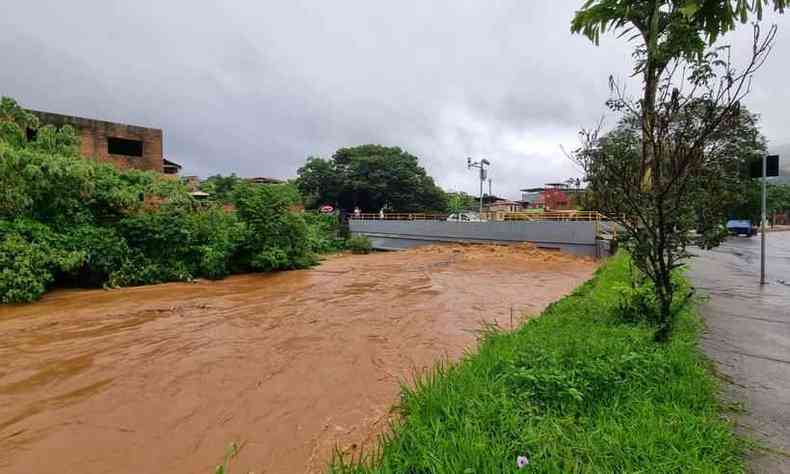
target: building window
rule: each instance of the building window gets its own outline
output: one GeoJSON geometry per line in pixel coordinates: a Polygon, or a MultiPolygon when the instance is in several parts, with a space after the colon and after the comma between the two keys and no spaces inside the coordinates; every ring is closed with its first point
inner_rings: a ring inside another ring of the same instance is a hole
{"type": "Polygon", "coordinates": [[[139,140],[133,140],[115,137],[108,137],[107,140],[109,154],[130,156],[137,157],[143,157],[143,142],[139,140]]]}

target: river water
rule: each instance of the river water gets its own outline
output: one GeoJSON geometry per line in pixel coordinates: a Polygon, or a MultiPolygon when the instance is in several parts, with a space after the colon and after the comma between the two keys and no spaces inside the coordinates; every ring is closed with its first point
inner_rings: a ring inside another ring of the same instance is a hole
{"type": "Polygon", "coordinates": [[[505,328],[518,323],[519,313],[534,314],[590,277],[597,264],[590,260],[539,251],[529,247],[449,246],[414,249],[406,252],[332,256],[315,269],[268,274],[235,276],[219,282],[179,283],[113,290],[58,290],[33,304],[0,308],[0,473],[211,473],[231,441],[243,444],[231,472],[280,473],[317,472],[323,470],[335,447],[350,454],[371,447],[392,416],[391,407],[398,400],[399,384],[443,359],[457,359],[474,344],[482,323],[496,323],[505,328]]]}

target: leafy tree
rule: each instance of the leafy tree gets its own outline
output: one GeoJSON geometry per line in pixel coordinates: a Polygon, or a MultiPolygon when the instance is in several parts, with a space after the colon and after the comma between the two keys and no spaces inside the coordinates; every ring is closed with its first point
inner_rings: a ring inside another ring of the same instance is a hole
{"type": "Polygon", "coordinates": [[[260,185],[245,183],[235,188],[234,198],[240,218],[247,224],[247,232],[241,247],[244,257],[250,268],[261,271],[268,271],[295,268],[305,268],[315,263],[315,258],[308,245],[308,228],[303,216],[288,211],[295,203],[294,198],[298,195],[292,185],[286,184],[260,185]]]}
{"type": "Polygon", "coordinates": [[[761,18],[765,5],[773,3],[775,10],[783,12],[788,0],[587,0],[573,18],[570,30],[585,35],[597,44],[602,33],[616,29],[636,42],[634,74],[641,75],[643,84],[642,96],[638,101],[627,98],[614,80],[609,80],[615,97],[607,103],[614,111],[625,112],[627,120],[636,120],[638,133],[613,133],[602,142],[595,131],[585,134],[583,149],[576,155],[586,170],[603,208],[626,229],[626,245],[631,251],[635,263],[653,284],[659,307],[659,327],[655,338],[666,341],[672,330],[675,289],[671,272],[687,258],[686,246],[693,241],[705,247],[717,245],[722,237],[718,230],[723,210],[722,205],[738,163],[713,145],[729,142],[716,139],[735,121],[739,120],[741,100],[748,94],[752,76],[765,61],[772,47],[776,29],[772,28],[763,39],[756,25],[752,57],[741,71],[730,63],[727,49],[710,47],[720,36],[751,17],[761,18]],[[693,239],[690,230],[700,230],[699,238],[693,239]],[[702,206],[692,205],[695,198],[702,206]]]}
{"type": "Polygon", "coordinates": [[[478,198],[470,195],[464,192],[452,192],[447,194],[447,210],[451,213],[458,214],[470,209],[475,209],[478,204],[478,198]]]}
{"type": "Polygon", "coordinates": [[[226,203],[231,202],[233,193],[235,187],[244,181],[234,173],[228,176],[214,175],[207,178],[200,183],[200,190],[210,194],[212,199],[219,202],[226,203]]]}
{"type": "MultiPolygon", "coordinates": [[[[761,219],[762,205],[762,185],[759,179],[751,181],[745,188],[742,199],[731,209],[729,217],[732,218],[749,219],[753,222],[757,222],[761,219]]],[[[767,212],[769,219],[775,214],[782,214],[790,211],[790,184],[768,183],[766,191],[766,196],[767,212]]]]}
{"type": "Polygon", "coordinates": [[[386,207],[395,211],[409,212],[430,211],[438,211],[446,209],[446,198],[443,192],[419,165],[418,158],[397,147],[386,147],[378,145],[364,145],[355,147],[339,149],[331,159],[310,158],[305,166],[299,169],[296,183],[299,189],[308,199],[308,206],[313,207],[328,203],[347,210],[357,207],[367,212],[374,212],[386,207]]]}

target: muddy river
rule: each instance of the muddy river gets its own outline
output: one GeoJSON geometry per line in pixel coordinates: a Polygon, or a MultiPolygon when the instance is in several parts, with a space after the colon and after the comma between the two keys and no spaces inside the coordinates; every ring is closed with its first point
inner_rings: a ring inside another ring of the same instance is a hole
{"type": "Polygon", "coordinates": [[[482,323],[496,323],[505,328],[517,323],[521,313],[532,316],[591,276],[596,262],[522,247],[448,246],[381,254],[332,256],[315,269],[260,275],[235,276],[219,282],[180,283],[113,290],[59,290],[45,296],[39,303],[0,308],[0,473],[211,473],[231,441],[244,445],[232,465],[232,472],[279,473],[320,472],[336,447],[348,453],[371,447],[392,416],[391,407],[397,401],[400,383],[444,358],[456,359],[474,345],[482,323]]]}

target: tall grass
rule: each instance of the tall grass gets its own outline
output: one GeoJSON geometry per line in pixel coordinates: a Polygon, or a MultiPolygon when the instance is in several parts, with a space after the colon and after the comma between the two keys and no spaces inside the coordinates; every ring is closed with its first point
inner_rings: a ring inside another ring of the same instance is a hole
{"type": "Polygon", "coordinates": [[[403,418],[380,440],[379,447],[353,460],[338,454],[329,469],[333,473],[453,473],[539,472],[543,473],[594,472],[686,473],[743,472],[743,444],[734,436],[716,398],[717,385],[696,345],[700,326],[692,307],[682,309],[672,341],[661,346],[653,341],[654,327],[624,322],[614,315],[619,296],[617,288],[631,281],[627,256],[621,254],[605,263],[594,278],[513,333],[492,332],[484,339],[477,352],[450,366],[440,367],[403,389],[399,407],[403,418]],[[516,464],[517,456],[526,456],[530,463],[520,471],[516,464]]]}

